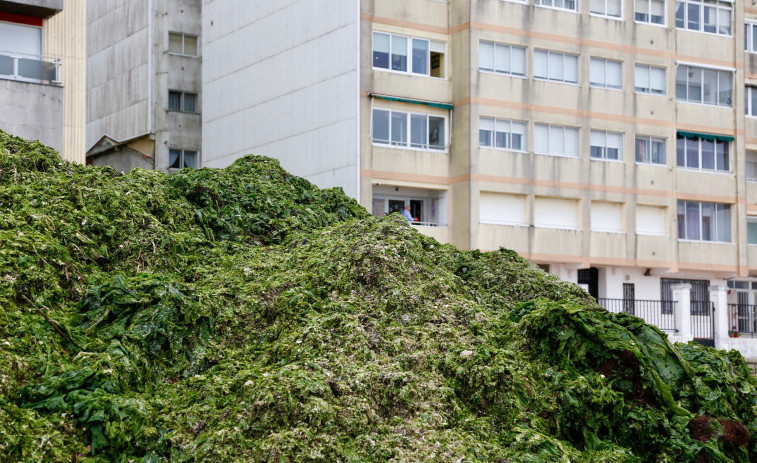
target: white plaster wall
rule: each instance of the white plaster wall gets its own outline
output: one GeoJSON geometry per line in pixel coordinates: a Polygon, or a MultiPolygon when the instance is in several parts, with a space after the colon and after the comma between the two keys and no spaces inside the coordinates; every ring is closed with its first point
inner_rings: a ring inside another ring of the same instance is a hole
{"type": "Polygon", "coordinates": [[[246,154],[260,154],[278,158],[284,168],[323,187],[341,186],[349,196],[358,197],[358,132],[359,90],[358,86],[359,12],[356,2],[345,0],[332,0],[325,9],[324,3],[316,0],[290,0],[271,2],[260,0],[204,0],[203,5],[203,68],[202,164],[206,167],[224,167],[246,154]]]}

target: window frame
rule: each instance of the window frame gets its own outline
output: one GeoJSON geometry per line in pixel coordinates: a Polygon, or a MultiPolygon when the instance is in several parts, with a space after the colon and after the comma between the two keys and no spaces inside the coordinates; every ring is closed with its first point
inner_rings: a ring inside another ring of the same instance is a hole
{"type": "Polygon", "coordinates": [[[572,85],[580,86],[581,77],[579,56],[580,55],[557,51],[553,51],[546,49],[534,49],[533,54],[533,69],[534,67],[533,76],[534,80],[550,82],[554,82],[572,85]],[[550,77],[549,63],[551,54],[557,55],[561,55],[562,59],[562,74],[565,75],[565,57],[568,56],[575,59],[576,67],[576,81],[571,81],[563,79],[557,79],[550,77]],[[536,76],[536,54],[540,52],[546,53],[547,65],[546,77],[536,76]]]}
{"type": "Polygon", "coordinates": [[[711,173],[728,174],[732,173],[732,155],[731,142],[724,142],[717,140],[713,141],[713,161],[715,169],[703,168],[703,142],[708,141],[701,138],[696,138],[697,144],[697,167],[692,167],[687,165],[689,160],[688,149],[689,144],[688,141],[693,139],[686,138],[677,135],[676,140],[676,168],[707,173],[711,173]],[[726,147],[728,162],[728,169],[726,170],[717,168],[718,154],[718,143],[726,147]],[[684,144],[684,165],[679,165],[679,144],[682,140],[684,144]]]}
{"type": "Polygon", "coordinates": [[[580,147],[581,143],[580,141],[581,131],[580,127],[565,126],[561,125],[545,123],[538,123],[534,122],[534,154],[569,158],[576,159],[581,159],[580,147]],[[561,153],[557,153],[549,152],[550,148],[548,144],[548,152],[537,151],[535,137],[536,139],[536,131],[538,126],[543,126],[547,128],[547,142],[549,142],[549,132],[551,128],[559,128],[563,130],[563,142],[562,147],[566,146],[564,142],[566,129],[571,129],[576,131],[576,139],[577,143],[575,155],[565,154],[565,150],[561,153]]]}
{"type": "Polygon", "coordinates": [[[707,106],[726,108],[733,108],[733,104],[735,79],[735,69],[697,65],[683,62],[677,62],[676,67],[675,84],[676,102],[695,104],[707,106]],[[716,72],[716,81],[718,87],[715,92],[717,98],[715,103],[707,102],[704,101],[705,97],[704,86],[705,88],[704,75],[705,70],[716,72]],[[730,98],[728,104],[720,104],[720,77],[721,73],[730,74],[730,98]],[[700,74],[699,79],[700,90],[701,97],[699,101],[690,100],[687,96],[691,93],[690,76],[691,70],[698,70],[700,74]],[[687,68],[686,77],[686,99],[680,99],[678,94],[679,88],[679,82],[678,78],[679,70],[683,67],[687,68]]]}
{"type": "Polygon", "coordinates": [[[178,112],[190,114],[200,114],[200,111],[198,110],[199,102],[199,93],[191,92],[186,92],[178,90],[168,90],[168,101],[167,110],[173,112],[178,112]],[[190,111],[186,109],[186,101],[185,99],[186,95],[193,95],[195,98],[195,111],[190,111]],[[171,93],[179,94],[179,109],[172,109],[170,103],[171,93]]]}
{"type": "Polygon", "coordinates": [[[665,4],[665,0],[661,0],[663,8],[662,9],[663,14],[661,23],[652,22],[651,19],[653,17],[652,12],[652,3],[658,0],[642,0],[647,2],[648,7],[646,13],[640,13],[645,15],[650,19],[646,21],[637,18],[637,14],[641,14],[636,10],[636,4],[638,0],[634,0],[634,22],[640,24],[644,24],[652,26],[661,27],[667,27],[667,8],[665,4]]]}
{"type": "Polygon", "coordinates": [[[732,228],[731,223],[733,219],[731,212],[731,204],[723,203],[692,201],[678,200],[676,209],[677,225],[677,237],[678,241],[714,243],[730,244],[733,243],[732,228]],[[698,204],[697,221],[698,228],[697,232],[698,238],[690,237],[693,233],[689,235],[687,216],[688,209],[687,204],[698,204]],[[702,213],[704,205],[712,205],[714,223],[712,226],[713,236],[709,237],[715,239],[704,239],[704,218],[702,213]],[[722,206],[728,213],[728,218],[727,227],[729,236],[727,241],[722,241],[717,238],[721,231],[718,222],[718,206],[722,206]],[[683,234],[686,236],[682,237],[682,224],[684,225],[683,234]],[[683,216],[680,212],[683,204],[683,216]]]}
{"type": "Polygon", "coordinates": [[[478,68],[479,72],[492,73],[490,74],[504,75],[521,78],[528,78],[528,51],[527,47],[505,43],[486,40],[479,40],[479,53],[478,68]],[[495,65],[497,49],[498,45],[500,47],[506,47],[510,50],[508,55],[510,68],[512,69],[512,48],[523,49],[523,73],[515,73],[511,71],[507,72],[505,71],[497,70],[495,65]],[[492,69],[486,69],[481,67],[481,57],[482,49],[481,45],[484,43],[491,44],[494,46],[492,60],[492,69]]]}
{"type": "Polygon", "coordinates": [[[655,96],[667,96],[667,68],[663,66],[656,66],[647,64],[639,63],[634,63],[634,93],[655,96]],[[664,88],[662,89],[662,93],[658,93],[652,92],[653,89],[652,84],[652,70],[654,69],[663,70],[663,78],[664,88]],[[649,87],[647,91],[639,90],[641,87],[636,87],[636,77],[640,67],[646,69],[648,73],[649,87]]]}
{"type": "Polygon", "coordinates": [[[186,168],[191,168],[195,169],[199,168],[200,162],[200,150],[195,150],[185,149],[181,148],[169,147],[168,169],[173,170],[180,170],[186,168]],[[184,160],[185,153],[190,152],[195,154],[195,158],[196,164],[194,167],[189,166],[181,167],[171,167],[170,159],[171,151],[179,151],[179,164],[183,166],[185,163],[185,158],[184,160]]]}
{"type": "Polygon", "coordinates": [[[745,19],[744,23],[745,29],[745,53],[757,54],[757,41],[755,41],[755,34],[757,31],[757,20],[745,19]]]}
{"type": "Polygon", "coordinates": [[[747,224],[747,245],[757,245],[757,241],[756,239],[754,243],[750,242],[750,229],[749,225],[755,225],[753,226],[757,228],[757,216],[748,215],[746,216],[747,224]]]}
{"type": "Polygon", "coordinates": [[[169,44],[167,48],[167,53],[174,55],[180,56],[191,57],[200,57],[200,44],[199,35],[192,34],[175,31],[169,31],[168,36],[169,44]],[[181,36],[182,40],[182,52],[178,52],[170,50],[170,41],[171,35],[177,35],[181,36]],[[190,54],[186,53],[186,37],[192,37],[196,39],[197,54],[190,54]]]}
{"type": "Polygon", "coordinates": [[[448,116],[434,113],[427,113],[399,110],[383,107],[373,107],[371,113],[371,142],[373,146],[383,146],[391,148],[440,153],[448,153],[449,147],[449,121],[448,116]],[[427,140],[430,136],[430,127],[429,123],[431,117],[443,119],[444,123],[444,132],[443,149],[431,148],[431,143],[425,143],[423,147],[413,146],[412,137],[412,126],[413,116],[424,116],[426,120],[426,134],[427,140]],[[392,113],[402,113],[406,115],[406,140],[402,145],[392,140],[392,113]],[[388,137],[390,138],[386,141],[376,141],[374,134],[374,126],[376,118],[376,111],[389,112],[388,137]]]}
{"type": "Polygon", "coordinates": [[[592,160],[612,162],[624,162],[624,143],[625,141],[623,132],[607,131],[609,130],[590,129],[590,159],[592,160]],[[608,134],[616,135],[620,135],[620,144],[617,159],[608,158],[608,134]],[[594,145],[592,138],[594,134],[602,134],[604,137],[604,146],[594,145]],[[596,146],[602,149],[602,157],[595,157],[593,154],[593,150],[596,146]]]}
{"type": "Polygon", "coordinates": [[[520,153],[528,153],[528,138],[529,126],[528,121],[505,119],[483,116],[479,116],[479,148],[495,149],[501,151],[506,151],[520,153]],[[494,125],[494,129],[492,132],[492,145],[485,145],[481,144],[481,127],[483,120],[491,120],[494,125]],[[525,128],[521,145],[522,149],[516,149],[512,148],[512,137],[513,133],[512,126],[513,123],[523,124],[524,128],[525,128]],[[501,147],[497,146],[497,133],[505,133],[508,141],[508,147],[501,147]],[[497,132],[497,122],[508,123],[510,126],[510,132],[497,132]]]}
{"type": "Polygon", "coordinates": [[[591,10],[592,5],[592,1],[589,0],[589,9],[590,15],[607,19],[619,21],[623,21],[623,8],[624,4],[623,0],[616,0],[619,4],[619,15],[617,16],[607,14],[608,8],[608,3],[614,0],[599,0],[604,2],[604,13],[596,12],[591,10]]]}
{"type": "Polygon", "coordinates": [[[579,0],[534,0],[534,6],[544,8],[575,13],[580,14],[580,4],[579,0]],[[561,3],[569,2],[574,2],[574,7],[573,9],[555,6],[554,6],[556,2],[563,2],[561,3]],[[549,5],[545,4],[547,2],[551,3],[549,5]]]}
{"type": "Polygon", "coordinates": [[[413,76],[424,77],[443,80],[447,80],[447,42],[440,41],[422,37],[412,36],[382,31],[373,30],[371,36],[371,53],[372,69],[375,70],[413,76]],[[406,70],[398,70],[392,69],[392,45],[394,37],[406,39],[406,48],[405,52],[406,62],[406,70]],[[375,64],[374,52],[375,54],[376,35],[383,35],[389,37],[389,54],[388,67],[377,67],[375,64]],[[444,77],[439,77],[431,75],[432,63],[431,51],[432,43],[444,44],[444,63],[442,63],[444,77]],[[426,72],[415,72],[414,68],[413,51],[413,42],[416,40],[426,42],[426,58],[425,62],[426,72]]]}
{"type": "Polygon", "coordinates": [[[719,0],[707,0],[714,1],[714,5],[701,0],[676,0],[675,5],[675,25],[676,29],[684,30],[727,37],[734,37],[734,24],[735,20],[734,9],[734,2],[719,0]],[[719,32],[719,23],[715,26],[717,32],[705,31],[704,11],[706,5],[710,5],[710,7],[715,9],[715,16],[719,22],[720,13],[721,8],[730,10],[729,18],[730,17],[729,25],[730,31],[727,35],[719,32]],[[698,22],[699,26],[698,30],[687,27],[690,23],[689,17],[690,5],[699,5],[698,12],[699,17],[698,22]],[[684,5],[683,12],[683,27],[679,27],[679,19],[678,10],[679,4],[684,5]],[[730,7],[726,7],[723,5],[730,5],[730,7]]]}
{"type": "Polygon", "coordinates": [[[662,166],[667,166],[667,139],[663,137],[657,137],[637,134],[634,139],[634,155],[635,163],[638,164],[662,166]],[[651,162],[652,144],[655,142],[660,143],[663,148],[663,155],[664,159],[662,163],[651,162]],[[650,161],[640,161],[638,149],[640,139],[647,143],[647,149],[650,154],[649,157],[650,161]]]}
{"type": "Polygon", "coordinates": [[[757,103],[757,95],[754,95],[755,99],[752,98],[752,93],[757,92],[757,86],[745,85],[745,117],[757,117],[757,107],[751,103],[757,103]],[[752,113],[750,115],[750,107],[752,113]]]}
{"type": "Polygon", "coordinates": [[[623,91],[623,61],[599,57],[590,57],[590,74],[589,78],[590,82],[590,87],[606,89],[608,90],[623,91]],[[615,63],[619,64],[620,68],[619,72],[620,82],[619,86],[610,86],[608,83],[608,63],[615,63]],[[594,62],[601,62],[603,70],[603,75],[604,83],[599,83],[594,80],[591,70],[591,64],[594,62]]]}

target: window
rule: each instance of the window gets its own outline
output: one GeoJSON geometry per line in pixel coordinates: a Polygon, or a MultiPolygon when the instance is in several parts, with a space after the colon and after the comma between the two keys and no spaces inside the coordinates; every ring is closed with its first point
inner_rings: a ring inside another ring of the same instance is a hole
{"type": "Polygon", "coordinates": [[[620,233],[624,232],[623,221],[623,207],[622,203],[607,202],[601,201],[591,201],[591,230],[597,232],[620,233]]]}
{"type": "Polygon", "coordinates": [[[729,70],[721,70],[697,67],[679,64],[676,73],[676,99],[679,101],[728,107],[732,107],[733,85],[733,72],[729,70]]]}
{"type": "Polygon", "coordinates": [[[445,150],[446,146],[445,130],[446,122],[445,117],[426,114],[420,114],[380,109],[373,109],[373,132],[372,136],[374,144],[387,144],[400,147],[408,147],[418,149],[445,150]]]}
{"type": "Polygon", "coordinates": [[[554,125],[538,124],[534,124],[534,152],[540,154],[577,157],[579,156],[579,132],[578,128],[574,128],[554,125]]]}
{"type": "Polygon", "coordinates": [[[536,227],[570,229],[578,230],[579,204],[579,200],[557,198],[539,197],[534,197],[534,224],[536,227]]]}
{"type": "Polygon", "coordinates": [[[621,160],[623,159],[623,134],[620,133],[596,130],[591,130],[591,146],[590,150],[592,159],[621,160]]]}
{"type": "Polygon", "coordinates": [[[578,59],[576,55],[572,55],[544,50],[534,50],[534,78],[561,82],[578,83],[578,59]]]}
{"type": "Polygon", "coordinates": [[[704,0],[678,0],[676,3],[676,28],[683,29],[731,36],[732,6],[732,1],[704,0]]]}
{"type": "Polygon", "coordinates": [[[526,136],[527,124],[523,122],[481,117],[480,119],[479,138],[480,146],[485,147],[493,147],[508,150],[519,151],[523,152],[527,151],[527,134],[526,136]]]}
{"type": "Polygon", "coordinates": [[[590,60],[590,86],[613,89],[622,89],[622,66],[621,62],[592,57],[590,60]]]}
{"type": "Polygon", "coordinates": [[[729,171],[729,142],[724,141],[725,137],[711,135],[707,135],[704,139],[701,135],[679,132],[677,139],[677,166],[681,167],[704,170],[729,171]]]}
{"type": "Polygon", "coordinates": [[[525,76],[526,70],[526,52],[525,48],[511,45],[481,41],[479,48],[479,70],[521,76],[525,76]]]}
{"type": "Polygon", "coordinates": [[[197,168],[198,158],[198,151],[175,149],[169,149],[169,168],[173,169],[190,168],[197,168]]]}
{"type": "MultiPolygon", "coordinates": [[[[60,63],[56,60],[41,57],[42,49],[42,27],[10,22],[0,21],[0,75],[25,81],[50,83],[60,84],[58,74],[60,63]]],[[[43,20],[39,20],[40,26],[43,20]]]]}
{"type": "Polygon", "coordinates": [[[746,22],[744,26],[745,30],[745,35],[744,33],[745,41],[745,51],[751,53],[757,53],[757,23],[750,22],[746,22]]]}
{"type": "Polygon", "coordinates": [[[168,51],[172,53],[190,56],[198,56],[198,37],[193,35],[189,35],[181,33],[169,32],[169,46],[168,51]]]}
{"type": "Polygon", "coordinates": [[[641,235],[666,236],[666,207],[638,205],[636,207],[636,233],[641,235]]]}
{"type": "Polygon", "coordinates": [[[480,217],[480,223],[494,224],[515,225],[523,226],[527,225],[526,214],[526,196],[482,191],[480,194],[479,209],[480,217]]]}
{"type": "Polygon", "coordinates": [[[745,112],[747,116],[757,117],[757,87],[751,86],[745,86],[745,112]]]}
{"type": "Polygon", "coordinates": [[[373,32],[373,68],[382,69],[441,78],[445,78],[445,63],[444,59],[446,44],[423,39],[385,33],[373,32]]]}
{"type": "Polygon", "coordinates": [[[173,111],[180,111],[194,113],[198,112],[197,109],[197,94],[175,91],[169,91],[168,106],[168,110],[173,111]]]}
{"type": "Polygon", "coordinates": [[[655,164],[664,165],[667,163],[666,158],[666,139],[637,135],[635,141],[635,159],[637,163],[655,164]]]}
{"type": "Polygon", "coordinates": [[[757,152],[746,150],[746,160],[745,165],[746,169],[746,180],[752,182],[757,182],[757,152]]]}
{"type": "Polygon", "coordinates": [[[664,0],[634,0],[635,10],[635,20],[638,22],[663,25],[665,22],[665,5],[664,0]]]}
{"type": "Polygon", "coordinates": [[[757,217],[753,216],[747,216],[747,240],[748,244],[757,244],[757,217]]]}
{"type": "Polygon", "coordinates": [[[601,15],[610,17],[619,18],[622,16],[622,0],[590,0],[590,12],[593,14],[601,15]]]}
{"type": "Polygon", "coordinates": [[[731,226],[730,205],[726,204],[704,202],[682,201],[678,201],[678,238],[685,240],[703,241],[730,242],[730,230],[731,226]]]}
{"type": "Polygon", "coordinates": [[[541,6],[551,8],[568,10],[573,11],[578,11],[578,0],[534,0],[534,5],[541,6]]]}
{"type": "Polygon", "coordinates": [[[646,65],[636,64],[635,67],[635,91],[638,93],[643,93],[657,95],[665,95],[666,91],[666,75],[665,68],[646,65]]]}

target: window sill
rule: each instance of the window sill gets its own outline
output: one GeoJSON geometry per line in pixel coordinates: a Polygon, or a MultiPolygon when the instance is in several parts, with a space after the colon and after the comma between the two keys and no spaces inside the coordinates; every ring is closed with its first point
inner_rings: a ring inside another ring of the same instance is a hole
{"type": "MultiPolygon", "coordinates": [[[[529,228],[529,225],[524,223],[517,223],[501,222],[497,222],[479,221],[479,224],[487,225],[504,226],[510,226],[524,228],[529,228]]],[[[510,0],[506,0],[504,1],[508,1],[510,0]]]]}
{"type": "Polygon", "coordinates": [[[604,19],[608,19],[609,20],[622,22],[624,17],[620,16],[620,17],[602,14],[598,13],[590,12],[590,16],[593,17],[604,19]]]}
{"type": "Polygon", "coordinates": [[[708,32],[700,30],[694,30],[686,28],[681,28],[677,26],[676,25],[676,30],[679,31],[684,31],[709,35],[718,37],[722,37],[731,39],[733,38],[733,34],[723,34],[708,32]]]}
{"type": "Polygon", "coordinates": [[[595,229],[591,229],[592,234],[593,233],[603,233],[617,235],[626,235],[626,231],[609,230],[595,229]]]}
{"type": "Polygon", "coordinates": [[[625,161],[621,159],[615,160],[617,159],[610,159],[600,158],[590,157],[591,161],[596,161],[612,163],[621,164],[625,164],[625,161]]]}
{"type": "MultiPolygon", "coordinates": [[[[481,73],[493,75],[503,76],[522,79],[527,81],[528,77],[529,76],[517,74],[492,71],[481,69],[479,67],[479,72],[481,73]]],[[[502,0],[505,1],[509,1],[507,0],[502,0]]]]}
{"type": "Polygon", "coordinates": [[[193,58],[199,58],[199,55],[192,55],[180,53],[175,52],[167,51],[167,54],[171,55],[178,56],[193,58]]]}
{"type": "Polygon", "coordinates": [[[634,20],[634,23],[637,24],[642,25],[646,25],[661,28],[667,28],[667,27],[666,23],[662,24],[655,23],[651,22],[634,20]]]}
{"type": "Polygon", "coordinates": [[[724,171],[714,170],[695,168],[691,168],[680,166],[676,166],[676,168],[683,171],[692,172],[696,172],[708,174],[727,175],[731,175],[734,173],[730,171],[724,171]]]}
{"type": "Polygon", "coordinates": [[[407,146],[403,146],[393,145],[390,143],[380,143],[372,142],[372,146],[377,147],[385,147],[385,148],[419,152],[425,152],[441,154],[448,154],[448,150],[442,150],[428,149],[416,148],[407,146]]]}
{"type": "Polygon", "coordinates": [[[645,92],[641,92],[635,89],[634,94],[639,95],[651,96],[658,97],[665,97],[667,96],[666,93],[659,93],[645,92]]]}
{"type": "Polygon", "coordinates": [[[481,149],[487,149],[500,152],[507,152],[519,154],[528,154],[529,152],[524,150],[520,150],[501,148],[489,146],[485,146],[479,145],[480,150],[481,149]]]}
{"type": "Polygon", "coordinates": [[[578,228],[569,227],[554,225],[537,224],[533,226],[538,229],[558,230],[569,231],[582,231],[580,230],[582,229],[578,228]]]}
{"type": "Polygon", "coordinates": [[[750,183],[757,183],[757,178],[747,178],[746,181],[750,183]]]}
{"type": "Polygon", "coordinates": [[[637,231],[636,234],[638,236],[645,236],[663,238],[667,237],[668,235],[664,233],[659,233],[641,232],[637,231]]]}
{"type": "Polygon", "coordinates": [[[534,76],[534,81],[552,83],[563,84],[577,87],[581,87],[581,85],[577,82],[561,81],[548,79],[534,76]]]}
{"type": "Polygon", "coordinates": [[[567,12],[575,14],[580,14],[580,12],[575,10],[562,8],[555,7],[544,5],[536,5],[535,3],[534,7],[545,9],[558,11],[567,12]]]}
{"type": "Polygon", "coordinates": [[[580,156],[576,156],[559,154],[553,154],[549,153],[537,152],[535,150],[534,154],[539,155],[553,157],[559,158],[574,159],[580,160],[580,156]]]}
{"type": "Polygon", "coordinates": [[[732,110],[733,106],[720,105],[716,104],[707,103],[690,101],[684,100],[680,100],[676,97],[676,103],[683,103],[701,106],[704,106],[710,108],[719,108],[727,110],[732,110]]]}
{"type": "Polygon", "coordinates": [[[666,163],[659,163],[645,162],[635,161],[636,166],[644,166],[663,167],[668,167],[666,163]]]}
{"type": "Polygon", "coordinates": [[[590,88],[597,89],[612,91],[623,93],[624,91],[622,87],[620,88],[602,86],[590,83],[590,88]]]}
{"type": "Polygon", "coordinates": [[[711,244],[722,245],[735,245],[735,243],[731,242],[710,241],[702,240],[696,240],[682,239],[678,238],[678,242],[685,243],[711,244]]]}
{"type": "Polygon", "coordinates": [[[175,113],[193,115],[200,115],[200,113],[198,112],[183,111],[181,110],[168,109],[166,110],[170,113],[175,113]]]}
{"type": "Polygon", "coordinates": [[[391,70],[392,69],[379,68],[373,67],[372,69],[375,71],[385,72],[391,74],[399,75],[403,75],[413,77],[426,78],[443,81],[450,80],[446,78],[436,77],[426,74],[421,74],[403,71],[391,70]]]}

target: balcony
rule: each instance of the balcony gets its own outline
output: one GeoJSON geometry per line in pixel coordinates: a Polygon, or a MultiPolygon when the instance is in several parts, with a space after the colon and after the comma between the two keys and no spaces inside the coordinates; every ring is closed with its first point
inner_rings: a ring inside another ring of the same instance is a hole
{"type": "Polygon", "coordinates": [[[29,55],[0,51],[0,79],[15,80],[33,83],[38,83],[58,86],[62,85],[60,78],[60,59],[35,55],[29,55]]]}

